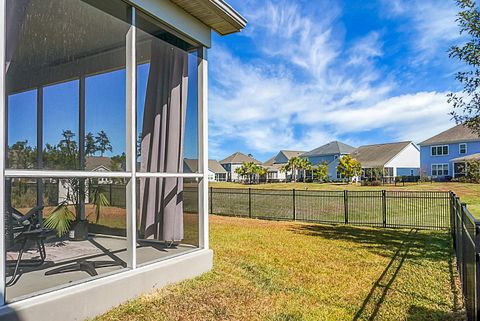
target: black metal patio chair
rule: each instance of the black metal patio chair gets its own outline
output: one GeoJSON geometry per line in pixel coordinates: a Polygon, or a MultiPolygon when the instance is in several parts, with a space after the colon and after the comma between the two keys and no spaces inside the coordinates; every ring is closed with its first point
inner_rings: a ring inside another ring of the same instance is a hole
{"type": "Polygon", "coordinates": [[[18,257],[14,260],[7,261],[7,267],[13,267],[13,272],[9,281],[6,282],[6,286],[11,286],[18,280],[20,267],[27,266],[40,266],[44,264],[46,257],[46,253],[44,241],[50,235],[54,233],[54,230],[44,228],[40,225],[39,220],[40,215],[42,215],[43,206],[38,206],[33,208],[25,214],[23,214],[15,208],[11,207],[5,212],[5,237],[7,250],[18,250],[18,257]],[[32,259],[22,260],[22,256],[29,247],[30,243],[35,243],[40,257],[39,259],[32,259]]]}

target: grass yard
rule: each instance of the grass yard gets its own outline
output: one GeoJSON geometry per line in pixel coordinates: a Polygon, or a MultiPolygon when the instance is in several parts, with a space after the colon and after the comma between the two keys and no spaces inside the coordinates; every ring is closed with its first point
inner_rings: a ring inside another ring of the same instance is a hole
{"type": "Polygon", "coordinates": [[[464,320],[459,302],[448,232],[362,228],[347,226],[332,226],[291,222],[278,222],[226,217],[211,216],[211,245],[215,253],[213,270],[200,277],[171,286],[127,303],[96,319],[96,321],[134,320],[279,320],[464,320]]]}
{"type": "Polygon", "coordinates": [[[452,191],[458,195],[468,206],[469,210],[478,218],[480,218],[480,184],[446,182],[418,183],[420,184],[409,183],[404,186],[395,186],[391,185],[381,186],[361,186],[357,184],[325,183],[326,184],[310,183],[275,183],[252,185],[247,185],[238,183],[222,182],[212,182],[208,185],[215,188],[242,188],[267,189],[290,190],[294,188],[297,190],[326,190],[324,191],[355,190],[363,191],[380,190],[417,191],[452,191]]]}

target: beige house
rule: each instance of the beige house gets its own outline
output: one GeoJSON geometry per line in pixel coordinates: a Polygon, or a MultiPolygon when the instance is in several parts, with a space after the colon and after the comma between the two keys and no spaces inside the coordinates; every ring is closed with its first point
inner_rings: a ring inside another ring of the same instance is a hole
{"type": "MultiPolygon", "coordinates": [[[[213,182],[218,182],[227,181],[227,172],[217,160],[209,159],[208,164],[208,181],[213,182]]],[[[184,169],[186,173],[194,173],[198,172],[198,159],[184,159],[184,169]]]]}
{"type": "Polygon", "coordinates": [[[288,163],[289,160],[294,157],[298,157],[306,152],[304,151],[281,150],[281,151],[261,165],[266,168],[267,172],[267,181],[285,181],[291,178],[291,171],[287,172],[282,172],[281,168],[288,163]]]}
{"type": "Polygon", "coordinates": [[[227,171],[227,181],[236,182],[240,181],[241,177],[235,172],[236,169],[242,166],[243,162],[244,163],[252,162],[260,166],[262,163],[254,158],[250,155],[246,155],[240,152],[236,152],[220,161],[221,166],[227,171]]]}

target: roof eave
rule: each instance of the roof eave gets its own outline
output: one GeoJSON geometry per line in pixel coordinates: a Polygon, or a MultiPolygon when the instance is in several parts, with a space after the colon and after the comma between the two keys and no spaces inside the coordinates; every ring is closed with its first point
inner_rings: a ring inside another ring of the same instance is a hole
{"type": "Polygon", "coordinates": [[[221,35],[226,35],[238,32],[245,28],[248,21],[223,0],[191,0],[187,1],[183,0],[170,0],[185,11],[196,18],[204,24],[221,35]],[[197,10],[200,7],[207,10],[210,14],[197,10]],[[211,13],[216,17],[215,21],[211,21],[211,13]]]}
{"type": "Polygon", "coordinates": [[[233,33],[238,32],[246,27],[248,21],[223,0],[204,0],[209,2],[222,12],[225,17],[235,29],[229,32],[219,33],[223,35],[227,35],[233,33]]]}
{"type": "Polygon", "coordinates": [[[462,140],[444,141],[440,141],[430,142],[424,141],[420,143],[416,144],[419,146],[424,146],[422,147],[433,145],[447,144],[451,144],[467,142],[473,142],[480,141],[480,139],[460,139],[462,140]]]}

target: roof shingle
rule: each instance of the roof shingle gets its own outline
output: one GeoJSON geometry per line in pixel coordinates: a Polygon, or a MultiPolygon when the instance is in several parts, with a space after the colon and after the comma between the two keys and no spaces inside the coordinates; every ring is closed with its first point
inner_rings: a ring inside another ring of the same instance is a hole
{"type": "Polygon", "coordinates": [[[337,141],[333,141],[312,150],[301,155],[303,157],[321,156],[330,155],[340,154],[342,155],[349,154],[355,150],[355,148],[351,146],[341,142],[337,141]]]}
{"type": "MultiPolygon", "coordinates": [[[[185,165],[184,171],[187,172],[194,173],[198,172],[198,159],[184,159],[184,167],[185,165]]],[[[215,160],[209,158],[208,163],[208,169],[214,173],[227,173],[227,172],[219,162],[215,160]]]]}
{"type": "Polygon", "coordinates": [[[354,151],[351,156],[360,162],[363,168],[373,168],[382,167],[405,148],[413,142],[410,141],[403,142],[399,142],[382,144],[369,145],[361,146],[354,151]]]}
{"type": "Polygon", "coordinates": [[[425,146],[435,144],[452,143],[470,141],[475,141],[480,140],[480,136],[469,128],[461,124],[459,124],[424,141],[419,144],[421,146],[425,146]]]}
{"type": "Polygon", "coordinates": [[[240,152],[236,152],[221,161],[220,160],[220,164],[241,164],[249,162],[252,162],[259,165],[261,162],[255,159],[240,152]]]}

